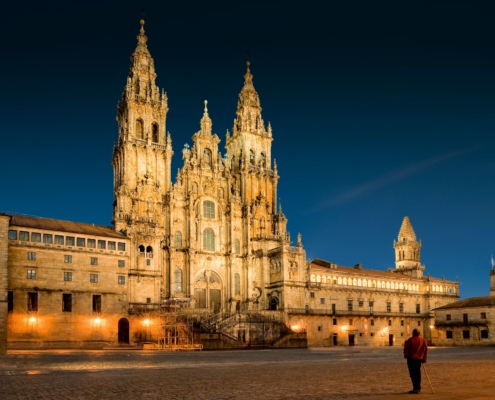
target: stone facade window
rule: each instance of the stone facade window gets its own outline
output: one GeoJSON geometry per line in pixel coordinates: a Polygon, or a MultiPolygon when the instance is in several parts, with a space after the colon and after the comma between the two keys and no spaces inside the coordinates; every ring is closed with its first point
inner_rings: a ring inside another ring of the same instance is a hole
{"type": "Polygon", "coordinates": [[[41,234],[36,232],[33,232],[31,235],[31,241],[34,242],[41,242],[41,234]]]}
{"type": "Polygon", "coordinates": [[[84,247],[86,246],[86,242],[85,238],[77,238],[77,241],[76,242],[78,247],[84,247]]]}
{"type": "Polygon", "coordinates": [[[72,272],[64,272],[64,281],[72,281],[72,272]]]}
{"type": "Polygon", "coordinates": [[[95,293],[92,297],[92,309],[93,313],[101,313],[101,295],[95,295],[95,293]]]}
{"type": "Polygon", "coordinates": [[[98,283],[98,274],[90,274],[90,283],[98,283]]]}
{"type": "Polygon", "coordinates": [[[64,236],[59,235],[55,235],[55,239],[54,243],[58,245],[64,245],[64,236]]]}
{"type": "Polygon", "coordinates": [[[463,330],[463,339],[470,339],[470,330],[463,330]]]}
{"type": "Polygon", "coordinates": [[[65,312],[72,312],[72,294],[63,293],[62,296],[62,311],[65,312]]]}
{"type": "Polygon", "coordinates": [[[174,235],[174,246],[177,247],[182,247],[182,233],[180,231],[176,231],[174,235]]]}
{"type": "Polygon", "coordinates": [[[399,312],[402,313],[404,312],[404,305],[403,303],[399,303],[399,312]]]}
{"type": "Polygon", "coordinates": [[[125,260],[118,260],[118,267],[125,267],[125,260]]]}
{"type": "Polygon", "coordinates": [[[203,204],[203,216],[206,218],[214,219],[215,217],[215,203],[211,201],[204,201],[203,204]]]}
{"type": "Polygon", "coordinates": [[[90,260],[90,264],[93,265],[98,265],[98,258],[94,257],[91,257],[90,260]]]}
{"type": "Polygon", "coordinates": [[[66,245],[69,246],[74,246],[75,242],[75,238],[73,237],[68,237],[70,236],[66,237],[66,245]]]}
{"type": "Polygon", "coordinates": [[[64,263],[72,263],[72,256],[70,255],[64,255],[64,263]]]}
{"type": "Polygon", "coordinates": [[[38,310],[38,293],[36,292],[28,292],[27,304],[27,308],[28,312],[37,312],[38,310]]]}
{"type": "Polygon", "coordinates": [[[152,128],[152,141],[156,143],[159,141],[158,132],[159,132],[158,125],[159,124],[153,123],[152,128]]]}
{"type": "Polygon", "coordinates": [[[353,300],[349,299],[348,302],[347,309],[348,311],[352,311],[353,309],[353,300]]]}
{"type": "Polygon", "coordinates": [[[87,247],[90,248],[96,248],[96,240],[94,239],[88,239],[87,242],[87,247]]]}
{"type": "Polygon", "coordinates": [[[481,320],[482,319],[486,319],[486,312],[481,312],[480,315],[481,320]]]}
{"type": "Polygon", "coordinates": [[[481,331],[481,338],[484,339],[488,339],[488,330],[484,329],[482,330],[481,331]]]}
{"type": "Polygon", "coordinates": [[[419,314],[421,313],[421,308],[420,304],[416,304],[416,313],[419,314]]]}
{"type": "Polygon", "coordinates": [[[266,157],[264,153],[261,153],[261,167],[265,168],[266,166],[266,157]]]}
{"type": "Polygon", "coordinates": [[[451,320],[451,314],[446,314],[446,320],[449,321],[451,320]]]}
{"type": "Polygon", "coordinates": [[[8,236],[9,240],[17,240],[17,230],[9,230],[8,232],[8,236]]]}
{"type": "Polygon", "coordinates": [[[175,292],[182,292],[182,271],[180,268],[176,268],[174,272],[174,288],[175,292]]]}
{"type": "Polygon", "coordinates": [[[118,245],[118,251],[124,251],[126,250],[125,243],[121,242],[119,242],[118,245]]]}
{"type": "Polygon", "coordinates": [[[25,231],[20,231],[19,235],[19,239],[22,241],[29,241],[29,232],[25,231]]]}
{"type": "Polygon", "coordinates": [[[27,256],[28,260],[36,260],[36,253],[34,252],[28,252],[27,256]]]}
{"type": "Polygon", "coordinates": [[[8,313],[12,313],[14,309],[14,292],[12,291],[8,291],[7,301],[8,303],[8,313]]]}
{"type": "Polygon", "coordinates": [[[106,241],[102,240],[98,240],[98,249],[106,249],[106,241]]]}
{"type": "Polygon", "coordinates": [[[234,278],[234,290],[235,296],[239,296],[240,294],[240,275],[237,273],[235,273],[234,278]]]}
{"type": "Polygon", "coordinates": [[[215,236],[213,230],[209,228],[208,228],[203,231],[203,249],[209,251],[214,251],[215,249],[215,236]]]}
{"type": "Polygon", "coordinates": [[[116,242],[110,241],[108,243],[108,250],[116,250],[116,242]]]}
{"type": "Polygon", "coordinates": [[[449,330],[447,331],[446,332],[446,339],[453,339],[453,331],[449,330]]]}
{"type": "Polygon", "coordinates": [[[118,284],[120,285],[124,285],[125,283],[125,276],[118,276],[118,284]]]}
{"type": "Polygon", "coordinates": [[[50,234],[43,234],[43,243],[48,244],[52,244],[52,242],[53,236],[50,234]]]}
{"type": "Polygon", "coordinates": [[[140,119],[136,120],[135,131],[136,129],[136,137],[139,139],[143,139],[144,135],[143,128],[143,123],[140,119]]]}
{"type": "Polygon", "coordinates": [[[33,270],[29,269],[31,270],[27,270],[27,279],[36,279],[36,270],[33,270]]]}
{"type": "Polygon", "coordinates": [[[387,302],[386,304],[386,308],[387,312],[391,312],[391,302],[387,302]]]}
{"type": "Polygon", "coordinates": [[[250,164],[253,165],[255,164],[255,155],[253,150],[251,148],[250,153],[250,164]]]}
{"type": "Polygon", "coordinates": [[[320,298],[320,304],[325,304],[325,298],[320,298]]]}

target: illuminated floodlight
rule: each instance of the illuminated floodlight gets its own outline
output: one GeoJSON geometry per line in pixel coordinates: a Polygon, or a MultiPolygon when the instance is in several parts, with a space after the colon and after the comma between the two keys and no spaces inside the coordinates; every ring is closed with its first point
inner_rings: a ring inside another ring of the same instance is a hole
{"type": "Polygon", "coordinates": [[[144,320],[144,323],[147,327],[150,323],[149,319],[145,319],[147,320],[144,320]]]}
{"type": "Polygon", "coordinates": [[[299,330],[300,326],[298,325],[294,325],[292,326],[291,327],[292,331],[297,332],[299,330]]]}
{"type": "Polygon", "coordinates": [[[344,331],[346,331],[348,328],[348,326],[343,326],[340,328],[344,331]]]}
{"type": "Polygon", "coordinates": [[[430,329],[434,329],[434,325],[430,325],[430,329]]]}
{"type": "Polygon", "coordinates": [[[94,320],[95,324],[100,324],[101,321],[100,318],[95,318],[94,320]]]}
{"type": "Polygon", "coordinates": [[[34,317],[32,317],[28,320],[32,323],[35,323],[36,322],[36,318],[34,317]]]}

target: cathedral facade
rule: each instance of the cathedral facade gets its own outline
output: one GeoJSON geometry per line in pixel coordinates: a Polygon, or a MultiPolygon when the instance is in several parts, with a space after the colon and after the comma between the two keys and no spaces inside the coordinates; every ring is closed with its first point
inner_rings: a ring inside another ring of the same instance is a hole
{"type": "Polygon", "coordinates": [[[271,152],[272,128],[263,121],[259,97],[254,87],[249,62],[239,97],[234,126],[225,139],[225,157],[219,151],[220,138],[213,132],[206,101],[192,147],[185,146],[182,152],[183,165],[173,183],[171,174],[172,140],[166,129],[168,98],[155,84],[156,74],[142,20],[137,47],[132,55],[129,75],[117,111],[118,141],[113,150],[114,190],[113,227],[0,213],[0,349],[35,347],[99,346],[103,344],[134,343],[156,338],[162,328],[159,317],[164,304],[182,304],[185,311],[198,321],[210,320],[208,327],[217,333],[223,329],[230,340],[245,340],[240,317],[232,319],[233,315],[259,315],[282,322],[295,332],[306,331],[309,345],[395,345],[395,337],[409,335],[410,326],[423,326],[431,342],[434,337],[429,328],[432,323],[431,309],[455,301],[458,297],[458,283],[424,276],[420,258],[420,246],[408,217],[404,219],[395,248],[397,269],[385,272],[339,266],[322,260],[307,261],[300,234],[293,246],[287,227],[287,220],[277,202],[278,169],[271,152]]]}

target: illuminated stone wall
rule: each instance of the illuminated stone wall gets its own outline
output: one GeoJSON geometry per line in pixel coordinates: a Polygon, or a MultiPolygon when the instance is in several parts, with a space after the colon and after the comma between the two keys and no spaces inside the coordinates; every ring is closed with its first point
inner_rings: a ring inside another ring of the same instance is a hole
{"type": "Polygon", "coordinates": [[[8,275],[8,235],[9,217],[0,215],[0,354],[5,354],[7,349],[7,320],[8,310],[7,297],[8,275]]]}

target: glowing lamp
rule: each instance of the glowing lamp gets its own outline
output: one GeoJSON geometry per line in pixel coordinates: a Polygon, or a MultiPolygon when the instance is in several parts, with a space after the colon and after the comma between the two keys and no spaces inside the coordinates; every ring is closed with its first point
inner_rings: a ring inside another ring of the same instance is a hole
{"type": "Polygon", "coordinates": [[[148,326],[150,322],[149,319],[145,319],[147,320],[144,320],[144,324],[147,326],[148,326]]]}
{"type": "Polygon", "coordinates": [[[432,325],[431,324],[430,329],[434,329],[434,325],[432,325]]]}
{"type": "Polygon", "coordinates": [[[96,323],[94,324],[100,324],[101,321],[100,318],[95,318],[94,322],[96,323]]]}
{"type": "Polygon", "coordinates": [[[299,330],[299,325],[293,325],[291,328],[293,332],[294,330],[294,332],[299,330]]]}
{"type": "Polygon", "coordinates": [[[28,320],[32,323],[35,323],[36,322],[36,318],[34,317],[32,317],[28,320]]]}

